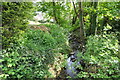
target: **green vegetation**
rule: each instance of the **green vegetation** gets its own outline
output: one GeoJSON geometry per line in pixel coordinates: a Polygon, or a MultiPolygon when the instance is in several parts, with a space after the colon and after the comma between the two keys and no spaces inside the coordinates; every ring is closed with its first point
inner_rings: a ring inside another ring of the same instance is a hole
{"type": "Polygon", "coordinates": [[[34,9],[33,7],[34,7],[32,2],[27,3],[25,2],[20,2],[22,3],[16,2],[3,2],[2,5],[2,20],[3,32],[2,30],[3,34],[2,32],[3,46],[2,44],[3,49],[10,47],[11,44],[13,43],[17,43],[18,39],[20,39],[21,34],[23,34],[27,27],[28,23],[28,19],[32,18],[34,9]]]}
{"type": "MultiPolygon", "coordinates": [[[[88,77],[97,78],[118,78],[119,76],[119,64],[118,64],[120,56],[119,57],[118,48],[118,41],[115,34],[103,34],[105,35],[101,35],[89,36],[87,41],[86,48],[87,48],[86,51],[83,56],[82,56],[86,64],[86,68],[81,68],[84,70],[78,74],[78,77],[83,78],[81,77],[86,77],[90,78],[88,77]]],[[[81,52],[80,54],[79,52],[78,57],[81,56],[81,52]]]]}
{"type": "Polygon", "coordinates": [[[119,11],[120,6],[120,2],[65,2],[67,3],[61,2],[36,2],[38,3],[30,2],[2,2],[2,49],[0,52],[1,57],[0,60],[1,65],[0,66],[1,70],[0,75],[1,80],[14,78],[23,79],[27,79],[42,78],[40,79],[49,78],[69,78],[70,76],[66,74],[65,69],[67,64],[66,60],[67,60],[69,54],[75,51],[78,51],[77,58],[74,63],[82,62],[80,65],[74,66],[79,70],[74,77],[77,78],[120,78],[120,26],[120,15],[119,17],[120,9],[119,11]],[[38,25],[30,25],[29,20],[34,20],[35,12],[39,11],[45,14],[44,19],[45,17],[46,21],[42,20],[37,22],[42,22],[38,25]],[[53,22],[49,21],[53,18],[53,22]],[[83,67],[82,63],[85,65],[83,67]]]}
{"type": "Polygon", "coordinates": [[[50,72],[48,72],[49,67],[47,66],[54,63],[54,60],[55,56],[58,56],[60,52],[65,53],[63,50],[63,48],[65,52],[65,49],[69,48],[67,44],[66,45],[67,38],[64,34],[64,30],[56,25],[50,25],[48,26],[50,29],[50,33],[48,32],[44,32],[40,30],[36,30],[30,29],[24,34],[20,42],[20,43],[22,43],[17,46],[13,45],[13,47],[3,51],[3,59],[2,59],[4,67],[3,65],[2,67],[4,74],[5,72],[4,76],[8,76],[8,78],[20,78],[24,79],[29,78],[40,78],[49,77],[51,76],[50,72]],[[54,31],[55,30],[57,31],[54,31]]]}

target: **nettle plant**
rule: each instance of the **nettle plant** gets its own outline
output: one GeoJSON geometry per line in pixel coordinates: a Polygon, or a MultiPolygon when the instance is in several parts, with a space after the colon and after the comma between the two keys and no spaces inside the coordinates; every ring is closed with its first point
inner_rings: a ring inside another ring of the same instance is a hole
{"type": "MultiPolygon", "coordinates": [[[[116,35],[111,33],[112,34],[105,34],[101,35],[89,36],[87,42],[86,47],[86,51],[82,57],[83,58],[86,65],[85,69],[84,67],[83,69],[80,65],[79,68],[82,69],[77,76],[80,78],[84,78],[82,77],[88,78],[86,77],[91,78],[119,78],[120,76],[119,72],[120,74],[119,60],[120,62],[118,51],[118,41],[116,37],[116,35]]],[[[78,56],[81,56],[81,53],[79,53],[78,56]]]]}

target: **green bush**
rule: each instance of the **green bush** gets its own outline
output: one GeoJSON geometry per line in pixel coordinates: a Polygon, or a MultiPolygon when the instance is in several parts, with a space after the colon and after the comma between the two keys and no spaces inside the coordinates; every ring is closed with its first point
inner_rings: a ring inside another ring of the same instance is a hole
{"type": "MultiPolygon", "coordinates": [[[[120,78],[120,73],[119,75],[120,71],[119,62],[120,61],[118,51],[118,41],[115,34],[103,34],[105,35],[101,35],[89,36],[87,42],[86,47],[86,51],[82,57],[84,60],[86,64],[86,67],[85,68],[81,68],[81,66],[78,67],[84,71],[81,71],[78,75],[79,78],[84,78],[82,77],[88,78],[86,77],[91,78],[120,78]]],[[[78,56],[81,56],[81,53],[79,53],[78,56]]]]}
{"type": "Polygon", "coordinates": [[[2,27],[3,27],[2,31],[3,29],[2,34],[2,40],[3,40],[2,44],[2,48],[5,48],[3,49],[10,47],[11,47],[11,43],[17,43],[17,42],[20,38],[21,34],[23,34],[23,33],[26,29],[28,25],[28,20],[32,18],[33,16],[34,7],[32,2],[3,2],[2,5],[2,27]]]}
{"type": "Polygon", "coordinates": [[[67,38],[65,34],[64,36],[64,30],[58,26],[54,25],[48,25],[48,26],[50,29],[50,33],[48,32],[44,32],[40,30],[36,30],[30,29],[25,33],[21,39],[19,46],[14,46],[8,49],[3,51],[2,55],[3,55],[1,60],[3,65],[1,66],[2,68],[3,74],[0,76],[3,78],[20,78],[24,79],[31,78],[46,78],[52,76],[50,72],[47,70],[49,69],[48,65],[54,63],[54,60],[55,56],[59,56],[56,54],[61,52],[64,53],[65,53],[65,46],[69,48],[67,44],[66,45],[67,38]]]}

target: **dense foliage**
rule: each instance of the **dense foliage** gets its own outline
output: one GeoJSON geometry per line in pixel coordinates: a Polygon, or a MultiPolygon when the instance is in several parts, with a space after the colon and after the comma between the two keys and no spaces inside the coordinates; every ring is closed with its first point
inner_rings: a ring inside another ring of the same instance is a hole
{"type": "Polygon", "coordinates": [[[71,17],[71,13],[70,6],[72,6],[68,3],[58,2],[39,2],[37,3],[38,7],[37,5],[38,9],[38,11],[40,11],[46,14],[45,18],[46,17],[47,17],[49,22],[51,20],[49,19],[54,19],[55,23],[59,24],[61,27],[68,28],[68,29],[72,27],[70,26],[71,24],[71,20],[69,18],[71,17]]]}
{"type": "Polygon", "coordinates": [[[2,46],[3,48],[7,48],[10,47],[11,43],[16,43],[18,40],[20,36],[25,30],[28,24],[28,19],[32,18],[34,9],[33,4],[32,2],[26,2],[28,3],[24,2],[3,2],[2,5],[3,5],[2,8],[2,28],[3,26],[2,37],[3,41],[2,46]]]}
{"type": "Polygon", "coordinates": [[[2,60],[3,65],[2,68],[4,74],[1,76],[3,77],[7,76],[7,78],[24,78],[22,79],[31,78],[41,78],[48,77],[52,76],[50,72],[48,71],[49,67],[47,66],[54,63],[54,57],[60,55],[57,53],[63,52],[61,53],[65,53],[65,45],[67,50],[68,48],[66,42],[67,42],[67,38],[64,34],[64,30],[55,25],[48,25],[48,26],[50,29],[50,33],[48,32],[44,32],[40,30],[35,30],[31,29],[27,31],[24,35],[25,36],[20,38],[22,38],[21,41],[22,44],[18,45],[20,46],[15,46],[6,50],[4,50],[2,54],[4,54],[2,60]],[[57,31],[54,31],[55,30],[57,31]],[[63,51],[64,49],[64,52],[63,51]]]}
{"type": "Polygon", "coordinates": [[[3,79],[19,78],[23,79],[46,78],[54,78],[52,77],[59,78],[62,74],[62,78],[66,78],[70,76],[65,73],[66,58],[76,53],[77,55],[77,59],[73,59],[72,63],[77,64],[80,62],[80,65],[75,66],[76,69],[78,69],[77,74],[74,78],[120,78],[120,46],[120,17],[119,15],[120,11],[119,6],[120,8],[120,2],[64,2],[36,2],[38,3],[32,2],[3,2],[2,5],[2,41],[2,46],[3,50],[0,53],[1,57],[0,58],[0,63],[3,63],[0,67],[2,71],[0,74],[0,78],[3,79]],[[37,21],[42,22],[38,25],[34,24],[30,25],[28,21],[30,20],[34,20],[33,17],[35,14],[35,12],[40,12],[46,15],[42,17],[44,17],[47,21],[37,21]],[[51,23],[51,19],[54,21],[51,23]]]}
{"type": "MultiPolygon", "coordinates": [[[[118,49],[118,41],[115,34],[103,34],[105,35],[101,35],[89,36],[87,41],[86,48],[87,48],[86,51],[82,57],[83,58],[85,63],[86,63],[86,68],[81,68],[79,65],[80,69],[83,69],[83,71],[81,71],[78,75],[78,77],[83,78],[81,77],[96,78],[118,78],[120,77],[119,73],[120,73],[119,67],[120,69],[119,64],[119,59],[120,57],[118,51],[119,47],[118,49]]],[[[78,56],[79,58],[81,55],[81,53],[79,53],[78,56]]]]}

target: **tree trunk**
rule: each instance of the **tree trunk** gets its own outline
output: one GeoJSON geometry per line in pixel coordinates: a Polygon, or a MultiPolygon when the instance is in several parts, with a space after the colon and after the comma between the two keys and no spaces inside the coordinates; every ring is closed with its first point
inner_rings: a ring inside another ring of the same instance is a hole
{"type": "Polygon", "coordinates": [[[83,2],[79,2],[79,13],[80,25],[80,42],[81,40],[80,48],[82,52],[85,44],[84,35],[84,27],[83,16],[82,3],[83,2]]]}
{"type": "MultiPolygon", "coordinates": [[[[97,12],[95,11],[96,12],[91,12],[90,21],[91,22],[90,27],[90,36],[91,34],[95,35],[95,32],[97,25],[96,26],[97,21],[97,12]]],[[[91,8],[93,5],[93,9],[96,10],[97,10],[97,8],[98,2],[92,2],[91,4],[91,8]]]]}
{"type": "Polygon", "coordinates": [[[75,16],[77,15],[73,16],[72,21],[72,25],[74,25],[75,24],[77,20],[77,16],[75,16]]]}
{"type": "Polygon", "coordinates": [[[75,4],[76,3],[72,2],[73,3],[74,11],[76,15],[74,16],[73,17],[72,21],[72,25],[76,23],[77,17],[79,18],[76,8],[75,4]]]}
{"type": "Polygon", "coordinates": [[[59,24],[56,14],[56,12],[55,5],[56,7],[54,0],[53,0],[52,4],[53,2],[53,15],[57,24],[59,24]]]}

